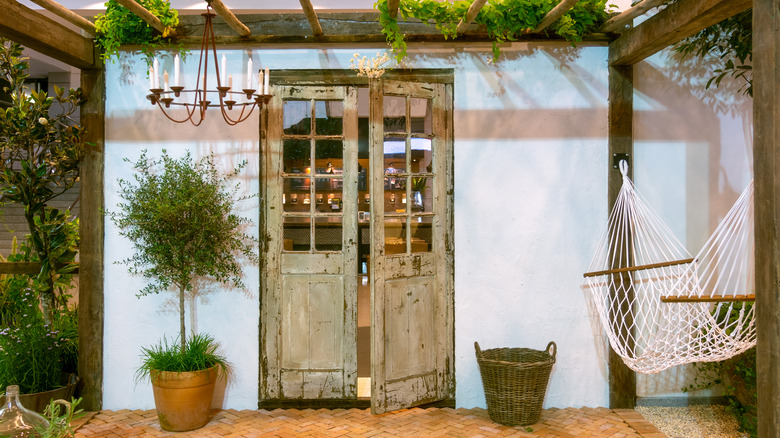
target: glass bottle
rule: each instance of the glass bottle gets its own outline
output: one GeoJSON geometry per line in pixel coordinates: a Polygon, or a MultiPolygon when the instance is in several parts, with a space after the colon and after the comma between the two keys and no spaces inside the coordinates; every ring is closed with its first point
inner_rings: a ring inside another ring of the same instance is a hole
{"type": "Polygon", "coordinates": [[[0,437],[18,438],[37,437],[41,435],[36,431],[35,426],[39,426],[45,429],[48,428],[48,421],[36,412],[27,409],[22,406],[19,400],[19,389],[18,385],[11,385],[6,388],[5,401],[1,410],[0,408],[0,437]]]}

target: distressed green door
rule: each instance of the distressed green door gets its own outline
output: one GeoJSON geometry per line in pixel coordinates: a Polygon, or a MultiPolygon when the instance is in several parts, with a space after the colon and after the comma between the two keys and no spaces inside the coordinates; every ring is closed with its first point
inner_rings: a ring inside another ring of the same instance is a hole
{"type": "Polygon", "coordinates": [[[267,242],[263,275],[261,322],[261,396],[262,400],[356,399],[356,332],[357,212],[355,204],[357,196],[357,95],[354,87],[306,86],[282,86],[275,89],[267,113],[267,138],[265,154],[265,214],[267,242]]]}
{"type": "Polygon", "coordinates": [[[428,403],[451,397],[454,386],[451,216],[451,153],[446,114],[450,114],[446,85],[376,80],[371,85],[370,131],[371,143],[371,220],[372,242],[371,258],[372,316],[372,412],[379,413],[428,403]]]}

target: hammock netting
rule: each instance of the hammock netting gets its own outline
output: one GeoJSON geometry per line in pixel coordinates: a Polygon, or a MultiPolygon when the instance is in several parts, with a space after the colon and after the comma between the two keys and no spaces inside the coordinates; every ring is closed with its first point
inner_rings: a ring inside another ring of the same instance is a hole
{"type": "Polygon", "coordinates": [[[600,242],[586,277],[586,293],[597,311],[611,346],[629,368],[640,373],[654,373],[684,363],[720,361],[741,353],[755,345],[756,336],[754,300],[753,225],[753,182],[748,186],[698,254],[693,258],[685,248],[636,190],[627,175],[627,165],[621,161],[623,184],[609,219],[608,227],[600,242]]]}

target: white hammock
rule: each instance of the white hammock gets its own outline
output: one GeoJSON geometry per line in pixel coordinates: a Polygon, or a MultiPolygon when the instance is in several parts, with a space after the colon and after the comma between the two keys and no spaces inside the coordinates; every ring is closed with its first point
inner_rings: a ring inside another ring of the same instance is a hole
{"type": "Polygon", "coordinates": [[[619,165],[623,178],[623,184],[609,219],[608,227],[586,274],[587,291],[599,315],[612,347],[630,369],[642,373],[654,373],[678,365],[691,362],[721,361],[740,353],[756,345],[755,308],[750,302],[754,300],[753,225],[753,185],[752,181],[696,257],[692,258],[672,232],[646,203],[627,176],[627,164],[623,160],[619,165]]]}

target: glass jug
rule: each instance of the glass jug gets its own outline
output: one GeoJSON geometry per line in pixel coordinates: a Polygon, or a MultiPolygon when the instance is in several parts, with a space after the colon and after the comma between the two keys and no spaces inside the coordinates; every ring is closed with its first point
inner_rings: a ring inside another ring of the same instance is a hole
{"type": "Polygon", "coordinates": [[[16,438],[41,437],[34,427],[38,426],[44,429],[48,428],[48,421],[36,412],[27,409],[22,406],[19,400],[19,387],[16,385],[11,385],[6,388],[5,401],[0,412],[0,437],[16,438]]]}

